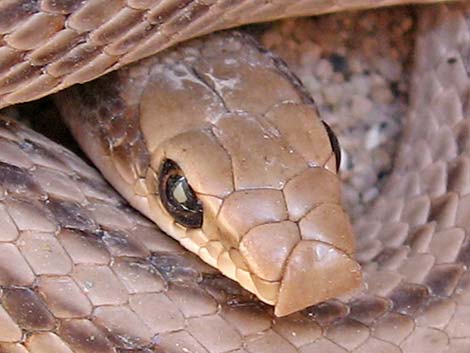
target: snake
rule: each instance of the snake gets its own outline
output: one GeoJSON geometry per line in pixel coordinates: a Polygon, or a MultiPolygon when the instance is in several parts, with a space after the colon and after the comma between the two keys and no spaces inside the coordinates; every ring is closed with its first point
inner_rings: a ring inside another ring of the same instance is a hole
{"type": "Polygon", "coordinates": [[[0,352],[26,353],[159,352],[180,353],[291,353],[387,353],[430,352],[464,353],[470,351],[470,139],[469,100],[470,6],[464,2],[418,7],[419,20],[409,110],[392,174],[374,204],[352,224],[341,203],[341,187],[337,171],[341,157],[335,133],[321,120],[313,99],[284,63],[243,32],[218,31],[248,23],[395,4],[401,1],[255,1],[251,0],[175,1],[56,1],[6,0],[0,4],[0,105],[4,107],[59,92],[52,98],[84,151],[119,194],[95,170],[69,150],[6,116],[0,119],[0,352]]]}

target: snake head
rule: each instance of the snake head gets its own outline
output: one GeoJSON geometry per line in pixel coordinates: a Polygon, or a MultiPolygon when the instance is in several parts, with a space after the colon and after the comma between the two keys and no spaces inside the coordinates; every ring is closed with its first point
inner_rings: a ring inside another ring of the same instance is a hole
{"type": "Polygon", "coordinates": [[[354,239],[349,219],[341,204],[341,187],[337,172],[340,157],[338,143],[331,130],[319,118],[316,107],[301,85],[280,60],[260,49],[251,39],[239,34],[225,33],[187,44],[159,58],[155,57],[77,89],[60,100],[66,117],[76,114],[87,117],[86,124],[79,118],[69,120],[83,146],[111,183],[137,208],[154,221],[160,228],[202,259],[236,281],[263,301],[275,306],[275,315],[283,316],[357,288],[361,282],[360,267],[354,259],[354,239]],[[104,159],[87,139],[100,134],[103,141],[112,146],[104,159]],[[81,99],[84,104],[74,104],[81,99]]]}
{"type": "Polygon", "coordinates": [[[338,153],[335,149],[338,143],[318,118],[315,109],[311,105],[287,103],[277,107],[262,117],[244,113],[222,114],[215,124],[176,135],[161,144],[154,154],[152,164],[156,180],[155,195],[150,202],[158,215],[157,223],[184,246],[197,254],[205,261],[236,281],[263,301],[275,306],[275,315],[283,316],[345,293],[359,285],[361,278],[359,265],[353,260],[354,238],[348,216],[341,206],[341,185],[337,173],[338,153]]]}
{"type": "Polygon", "coordinates": [[[145,79],[147,83],[140,97],[140,123],[145,140],[152,157],[148,185],[153,184],[148,201],[151,209],[149,213],[159,226],[183,245],[265,302],[275,306],[275,315],[283,316],[357,288],[361,282],[360,267],[354,259],[354,239],[349,219],[341,204],[341,186],[337,173],[340,162],[339,145],[331,129],[320,120],[315,106],[298,81],[279,60],[263,51],[243,36],[236,35],[231,37],[215,36],[205,42],[201,51],[202,59],[186,53],[169,65],[154,65],[145,79]]]}

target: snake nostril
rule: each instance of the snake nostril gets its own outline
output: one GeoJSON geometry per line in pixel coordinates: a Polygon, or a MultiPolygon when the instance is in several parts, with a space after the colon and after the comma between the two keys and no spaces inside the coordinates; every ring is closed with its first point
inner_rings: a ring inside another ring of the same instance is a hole
{"type": "Polygon", "coordinates": [[[176,222],[188,228],[201,228],[203,220],[203,208],[200,201],[189,184],[187,179],[178,164],[170,159],[165,159],[161,166],[159,176],[159,193],[162,203],[165,208],[174,218],[176,222]]]}

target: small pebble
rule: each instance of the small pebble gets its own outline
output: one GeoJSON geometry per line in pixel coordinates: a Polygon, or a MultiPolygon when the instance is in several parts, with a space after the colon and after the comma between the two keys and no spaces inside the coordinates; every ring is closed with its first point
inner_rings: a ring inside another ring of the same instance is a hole
{"type": "Polygon", "coordinates": [[[373,106],[370,100],[366,97],[358,95],[354,95],[352,98],[351,109],[351,113],[352,117],[357,118],[362,118],[370,112],[373,108],[373,106]]]}
{"type": "Polygon", "coordinates": [[[382,136],[381,133],[379,126],[375,125],[370,129],[366,135],[365,144],[366,149],[371,150],[376,148],[380,145],[382,136]]]}
{"type": "Polygon", "coordinates": [[[355,93],[359,95],[366,96],[370,93],[370,81],[367,76],[363,75],[355,75],[351,77],[351,83],[355,93]]]}
{"type": "Polygon", "coordinates": [[[318,61],[315,71],[316,76],[317,75],[320,80],[325,81],[326,81],[332,76],[333,72],[333,67],[329,61],[325,59],[322,59],[318,61]]]}
{"type": "Polygon", "coordinates": [[[339,103],[342,97],[342,87],[338,84],[333,84],[324,88],[323,92],[323,96],[325,99],[325,103],[332,105],[339,103]]]}
{"type": "Polygon", "coordinates": [[[394,97],[392,92],[390,88],[384,87],[380,87],[378,88],[373,90],[371,94],[371,97],[374,102],[380,104],[391,104],[393,101],[394,97]]]}

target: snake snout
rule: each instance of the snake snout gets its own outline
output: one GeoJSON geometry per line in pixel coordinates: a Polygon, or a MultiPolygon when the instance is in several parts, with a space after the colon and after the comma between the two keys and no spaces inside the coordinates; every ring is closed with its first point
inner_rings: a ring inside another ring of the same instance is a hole
{"type": "Polygon", "coordinates": [[[234,192],[225,199],[216,220],[220,230],[221,240],[229,250],[221,257],[222,261],[218,261],[218,268],[225,274],[234,279],[265,302],[274,305],[276,315],[283,316],[320,302],[343,294],[358,287],[361,281],[360,266],[352,258],[354,251],[354,238],[348,216],[341,207],[340,186],[336,175],[323,168],[308,168],[306,171],[291,179],[283,190],[266,189],[243,190],[234,192]]]}
{"type": "MultiPolygon", "coordinates": [[[[352,257],[354,249],[354,243],[348,217],[337,204],[323,204],[315,208],[299,221],[288,220],[263,222],[256,214],[273,203],[264,203],[260,197],[255,206],[232,209],[223,207],[219,221],[227,226],[222,234],[230,243],[238,241],[238,245],[227,252],[218,263],[219,269],[228,276],[235,279],[244,287],[256,295],[265,302],[275,306],[275,315],[284,316],[312,305],[341,295],[358,287],[361,282],[360,266],[352,257]],[[252,227],[236,240],[235,229],[247,223],[234,223],[235,218],[258,224],[252,227]],[[231,221],[222,219],[226,213],[231,213],[231,221]]],[[[250,199],[256,195],[251,195],[254,191],[235,196],[238,205],[243,205],[243,198],[250,199]]],[[[273,196],[277,193],[273,190],[255,191],[258,197],[262,193],[273,196]]],[[[280,216],[282,209],[278,210],[280,216]]]]}
{"type": "Polygon", "coordinates": [[[290,254],[286,264],[275,308],[275,314],[278,316],[284,316],[302,309],[314,304],[336,297],[359,287],[361,282],[361,273],[359,264],[351,258],[348,254],[328,244],[319,241],[311,240],[301,240],[295,247],[290,254]]]}
{"type": "Polygon", "coordinates": [[[349,218],[341,204],[341,187],[339,179],[336,174],[325,168],[316,167],[308,169],[291,179],[286,185],[283,191],[285,198],[290,220],[295,221],[299,231],[300,239],[291,250],[284,264],[283,274],[274,313],[278,316],[283,316],[305,308],[311,305],[339,296],[359,287],[361,283],[361,273],[359,264],[353,259],[355,248],[354,236],[349,218]]]}

